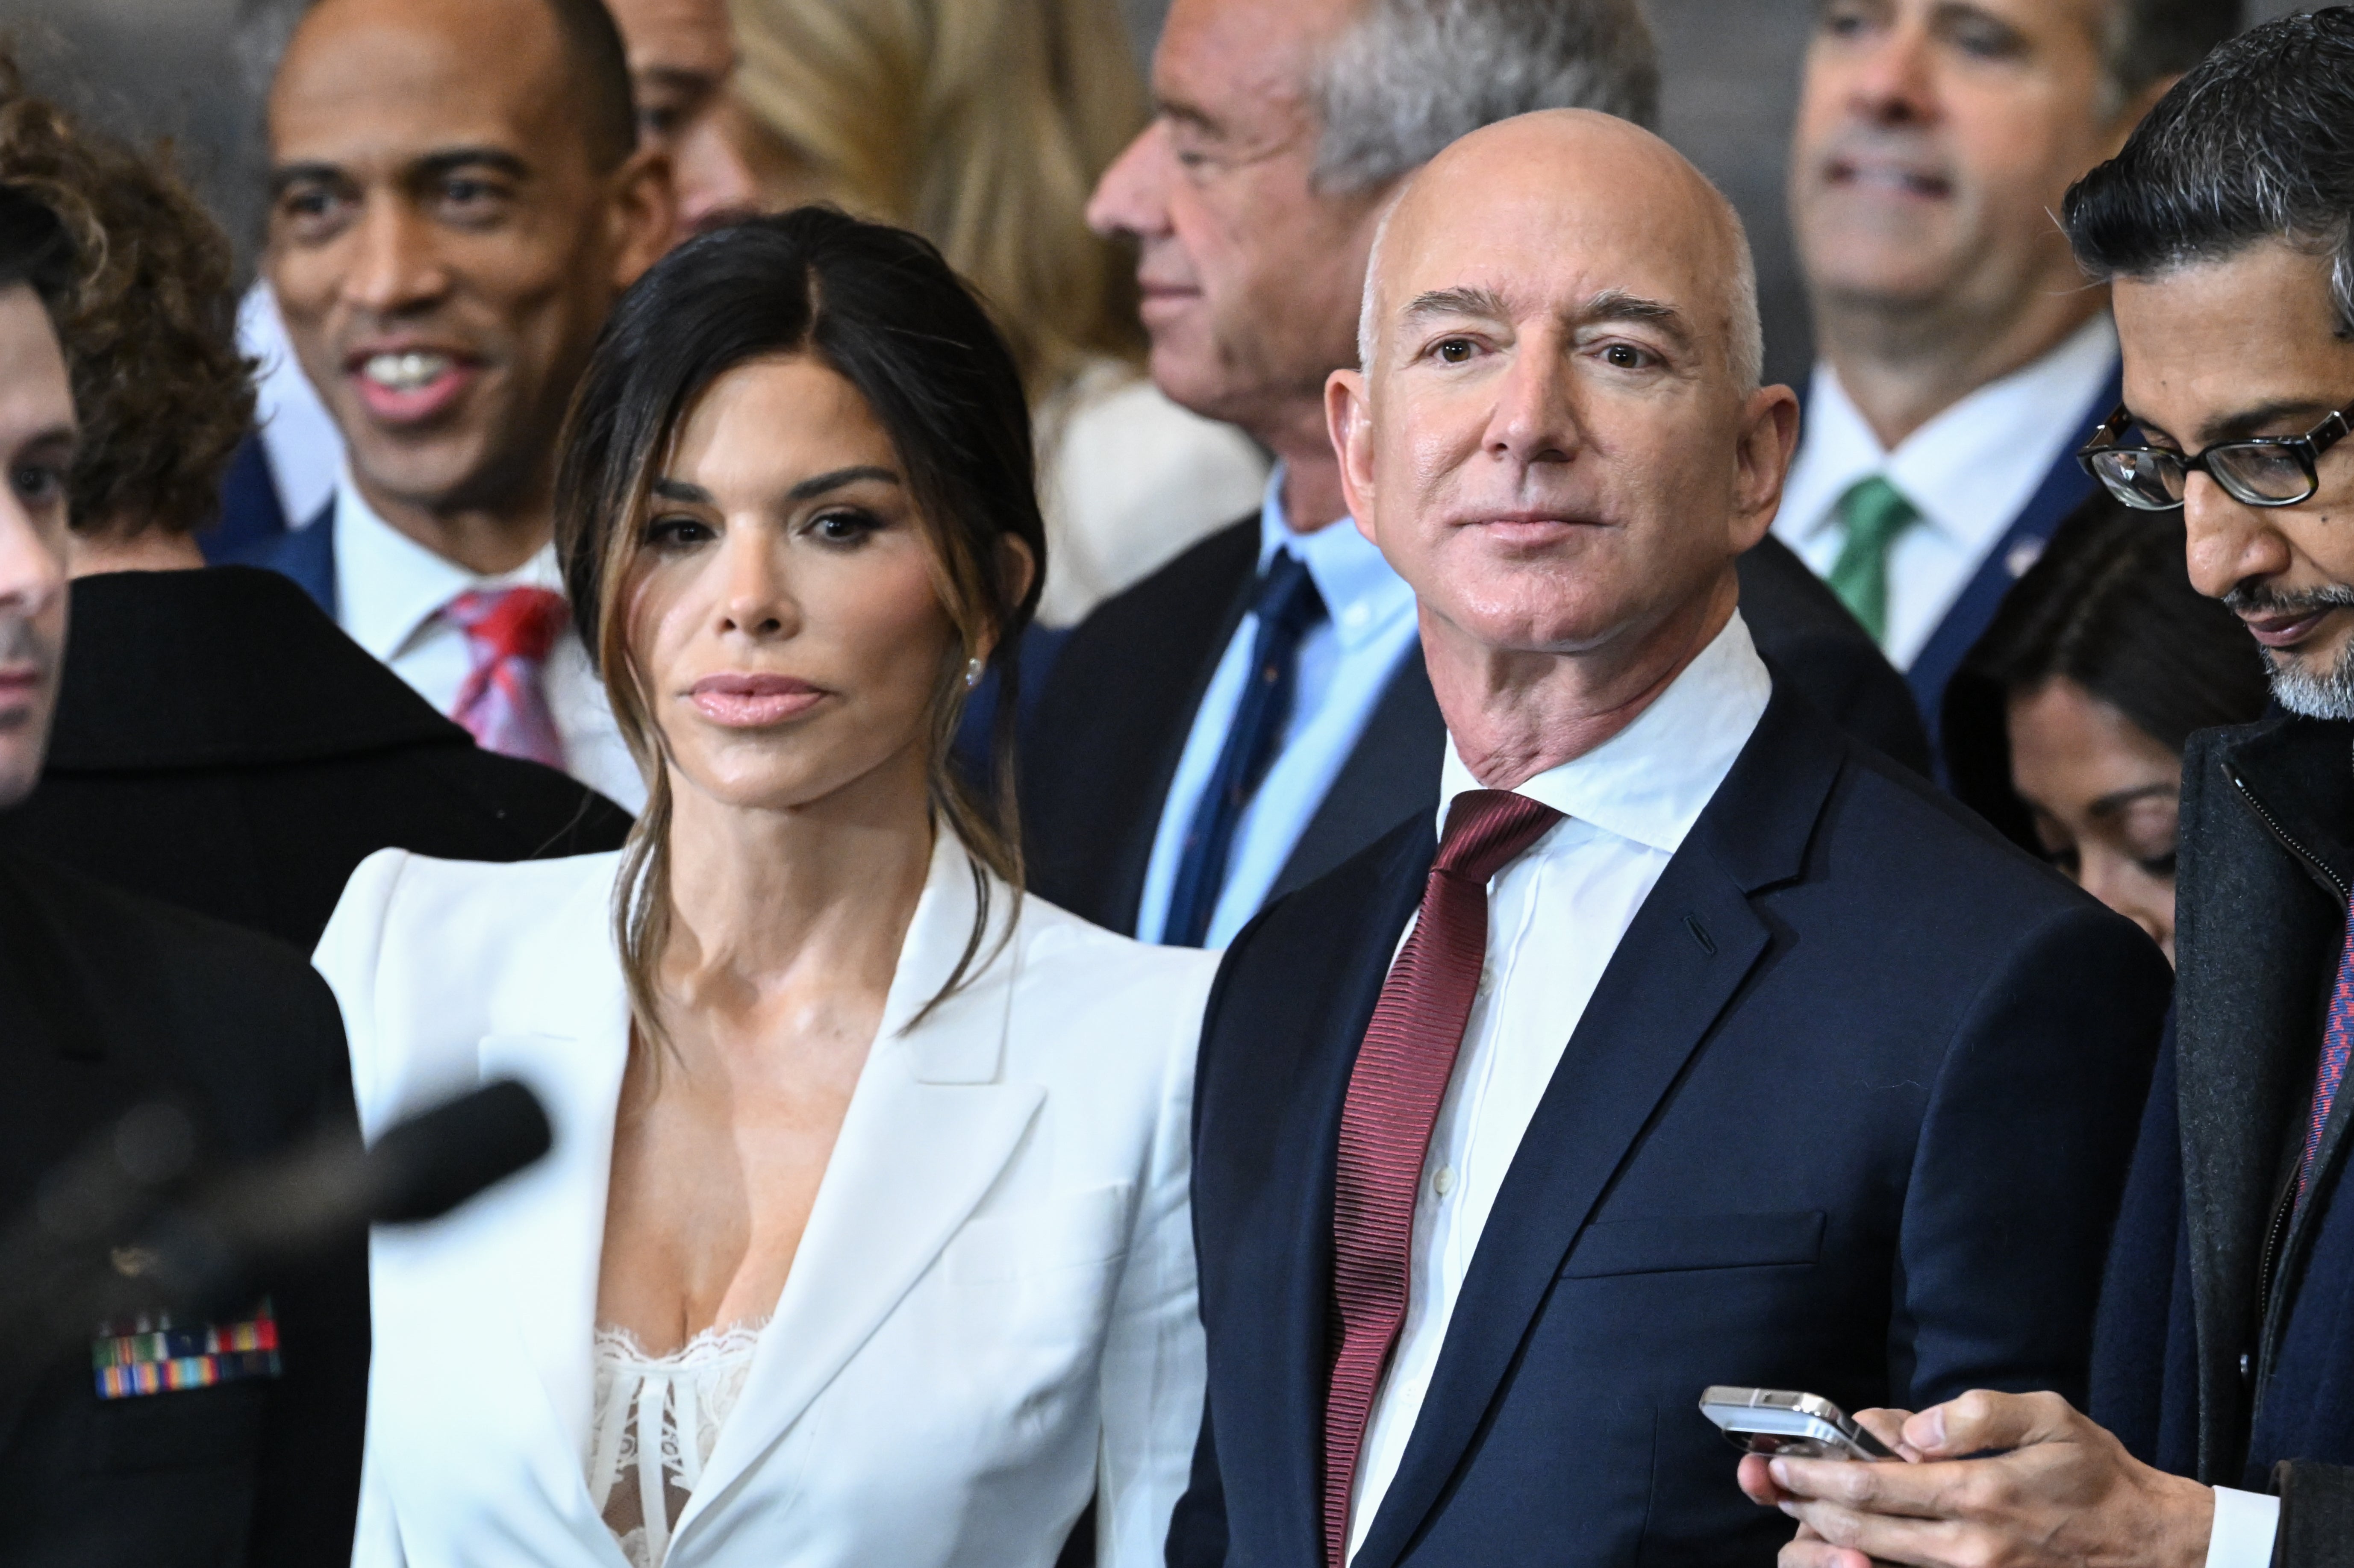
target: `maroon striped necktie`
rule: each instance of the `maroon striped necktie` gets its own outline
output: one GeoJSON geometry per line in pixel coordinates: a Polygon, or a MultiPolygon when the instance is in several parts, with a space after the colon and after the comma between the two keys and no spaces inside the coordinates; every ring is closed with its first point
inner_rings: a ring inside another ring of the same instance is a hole
{"type": "Polygon", "coordinates": [[[1334,1213],[1335,1294],[1340,1332],[1326,1414],[1324,1521],[1328,1568],[1344,1568],[1349,1533],[1349,1513],[1362,1444],[1379,1381],[1407,1311],[1413,1220],[1422,1166],[1477,992],[1487,954],[1489,881],[1562,817],[1533,800],[1503,791],[1474,789],[1456,796],[1412,932],[1391,966],[1352,1072],[1341,1117],[1334,1213]]]}

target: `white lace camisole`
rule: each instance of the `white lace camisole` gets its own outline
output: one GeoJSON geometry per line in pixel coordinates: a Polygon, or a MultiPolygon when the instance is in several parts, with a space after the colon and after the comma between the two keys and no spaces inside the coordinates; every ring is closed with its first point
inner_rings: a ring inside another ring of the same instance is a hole
{"type": "Polygon", "coordinates": [[[599,1324],[594,1331],[594,1410],[588,1478],[591,1498],[632,1568],[662,1568],[673,1530],[697,1484],[745,1384],[766,1319],[714,1327],[667,1355],[651,1356],[626,1329],[599,1324]]]}

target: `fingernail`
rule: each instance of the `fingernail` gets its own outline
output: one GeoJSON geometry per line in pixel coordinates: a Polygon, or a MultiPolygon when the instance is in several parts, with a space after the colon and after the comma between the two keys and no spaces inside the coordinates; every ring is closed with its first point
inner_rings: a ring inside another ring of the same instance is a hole
{"type": "Polygon", "coordinates": [[[1946,1438],[1946,1423],[1942,1406],[1936,1406],[1923,1414],[1922,1419],[1926,1428],[1926,1441],[1919,1445],[1925,1449],[1931,1450],[1943,1449],[1946,1438]]]}
{"type": "Polygon", "coordinates": [[[1777,1485],[1787,1486],[1789,1478],[1787,1468],[1787,1462],[1781,1458],[1777,1457],[1770,1460],[1768,1466],[1769,1472],[1777,1485]]]}

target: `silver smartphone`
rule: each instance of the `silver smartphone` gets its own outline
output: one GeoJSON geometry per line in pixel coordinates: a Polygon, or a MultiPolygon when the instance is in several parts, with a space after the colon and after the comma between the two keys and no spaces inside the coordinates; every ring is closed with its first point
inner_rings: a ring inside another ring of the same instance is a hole
{"type": "Polygon", "coordinates": [[[1872,1434],[1829,1401],[1810,1393],[1723,1385],[1707,1387],[1701,1397],[1700,1409],[1738,1447],[1747,1452],[1806,1458],[1889,1460],[1898,1457],[1872,1434]]]}

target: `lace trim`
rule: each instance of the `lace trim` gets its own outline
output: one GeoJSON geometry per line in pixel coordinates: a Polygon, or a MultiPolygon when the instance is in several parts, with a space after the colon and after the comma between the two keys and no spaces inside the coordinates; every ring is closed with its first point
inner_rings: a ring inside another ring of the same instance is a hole
{"type": "Polygon", "coordinates": [[[661,1568],[672,1528],[682,1513],[744,1388],[768,1318],[712,1328],[665,1355],[650,1355],[630,1330],[601,1324],[593,1330],[594,1432],[588,1472],[592,1498],[632,1568],[661,1568]],[[643,1462],[650,1444],[656,1450],[654,1465],[643,1462]]]}

